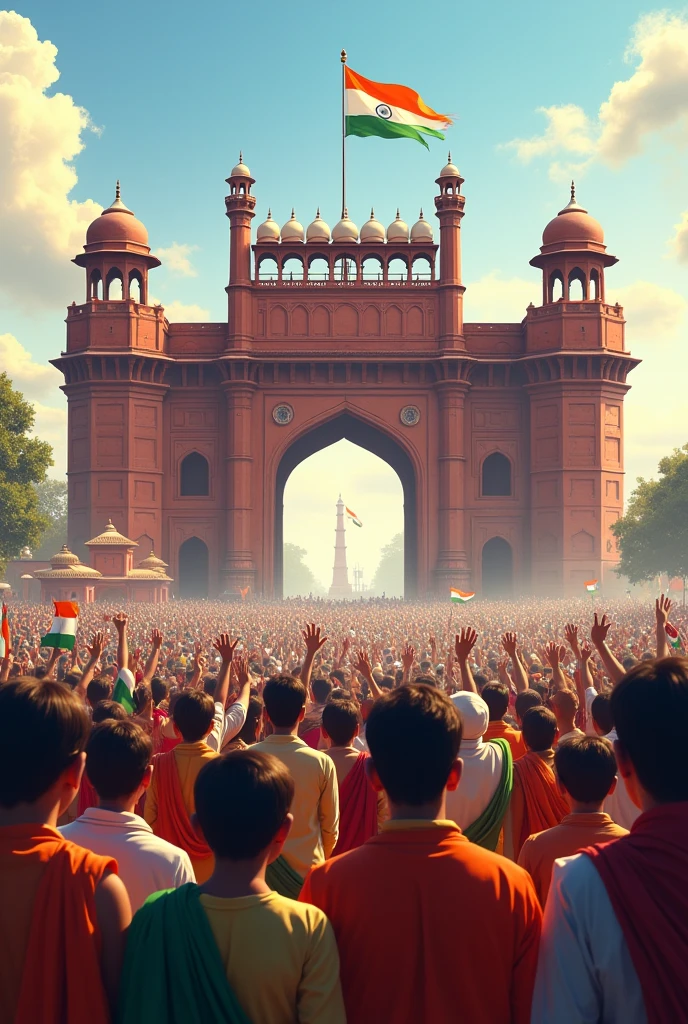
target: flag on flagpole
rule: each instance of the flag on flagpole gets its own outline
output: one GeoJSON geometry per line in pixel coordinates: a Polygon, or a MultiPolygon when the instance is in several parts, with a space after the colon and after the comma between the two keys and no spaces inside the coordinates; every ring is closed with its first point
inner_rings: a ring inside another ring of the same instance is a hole
{"type": "Polygon", "coordinates": [[[10,640],[7,605],[3,603],[2,608],[2,612],[0,632],[0,659],[4,659],[7,656],[11,646],[10,640]]]}
{"type": "Polygon", "coordinates": [[[402,85],[373,82],[344,66],[345,105],[345,136],[376,136],[387,139],[410,138],[429,148],[424,135],[445,139],[443,132],[452,122],[450,118],[431,109],[414,90],[402,85]]]}
{"type": "Polygon", "coordinates": [[[674,625],[667,621],[665,625],[665,631],[668,641],[672,648],[679,649],[682,647],[682,643],[680,635],[677,629],[674,625]]]}
{"type": "Polygon", "coordinates": [[[598,579],[593,579],[595,580],[585,581],[584,585],[587,591],[591,593],[596,591],[599,589],[598,584],[598,579]]]}
{"type": "Polygon", "coordinates": [[[461,590],[454,588],[450,588],[450,598],[453,603],[467,603],[475,597],[475,592],[462,592],[461,590]]]}
{"type": "Polygon", "coordinates": [[[362,523],[355,513],[346,506],[346,512],[355,526],[362,527],[362,523]]]}
{"type": "Polygon", "coordinates": [[[133,673],[127,668],[121,668],[118,675],[113,692],[112,699],[123,706],[127,710],[129,714],[133,714],[136,709],[133,695],[135,686],[135,679],[133,673]]]}
{"type": "Polygon", "coordinates": [[[41,639],[41,647],[49,647],[66,650],[73,650],[75,643],[77,629],[79,609],[76,603],[68,601],[54,601],[55,612],[52,625],[48,634],[41,639]]]}

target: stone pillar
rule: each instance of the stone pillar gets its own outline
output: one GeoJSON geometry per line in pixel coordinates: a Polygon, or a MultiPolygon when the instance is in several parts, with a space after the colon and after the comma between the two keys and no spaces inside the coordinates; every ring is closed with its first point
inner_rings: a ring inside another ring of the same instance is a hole
{"type": "Polygon", "coordinates": [[[441,596],[448,593],[449,587],[470,588],[470,570],[467,563],[465,529],[465,467],[466,463],[464,413],[465,399],[469,386],[465,381],[445,381],[437,385],[439,420],[439,484],[438,505],[439,545],[437,566],[435,572],[436,592],[441,596]]]}
{"type": "Polygon", "coordinates": [[[255,385],[247,381],[225,383],[225,390],[227,415],[226,494],[227,521],[226,532],[226,558],[222,573],[225,593],[236,594],[240,588],[251,587],[252,593],[255,587],[256,571],[252,548],[251,518],[253,509],[252,498],[252,402],[255,385]]]}
{"type": "Polygon", "coordinates": [[[336,505],[337,515],[335,538],[335,552],[332,583],[328,596],[332,599],[341,599],[352,595],[352,586],[348,579],[344,517],[345,506],[340,495],[336,505]]]}

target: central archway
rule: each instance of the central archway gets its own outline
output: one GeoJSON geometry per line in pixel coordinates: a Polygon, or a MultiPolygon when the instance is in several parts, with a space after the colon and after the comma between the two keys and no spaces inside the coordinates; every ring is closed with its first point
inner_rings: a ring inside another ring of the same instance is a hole
{"type": "Polygon", "coordinates": [[[510,599],[513,595],[513,551],[511,546],[503,537],[495,536],[486,542],[482,550],[482,593],[484,597],[496,599],[510,599]]]}
{"type": "Polygon", "coordinates": [[[283,455],[277,468],[275,491],[274,586],[275,597],[280,598],[283,593],[283,525],[285,485],[292,471],[305,459],[340,440],[345,439],[378,456],[396,472],[402,484],[404,500],[404,594],[407,599],[416,596],[418,588],[418,540],[416,475],[410,458],[400,445],[384,432],[348,413],[343,413],[296,439],[283,455]]]}

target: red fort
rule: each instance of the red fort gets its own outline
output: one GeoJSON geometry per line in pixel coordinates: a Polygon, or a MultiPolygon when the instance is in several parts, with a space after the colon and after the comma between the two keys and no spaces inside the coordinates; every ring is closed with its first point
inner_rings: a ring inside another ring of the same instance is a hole
{"type": "Polygon", "coordinates": [[[581,593],[588,578],[612,585],[618,554],[611,527],[623,509],[623,407],[627,375],[638,362],[625,350],[623,310],[605,303],[605,271],[618,261],[607,252],[601,226],[574,198],[546,225],[539,253],[530,262],[542,271],[542,303],[528,308],[521,323],[464,323],[461,263],[462,177],[450,159],[437,178],[437,240],[430,220],[422,216],[410,229],[399,216],[386,230],[373,215],[359,230],[345,214],[332,230],[319,215],[305,230],[293,215],[281,229],[269,214],[252,239],[256,182],[242,159],[227,178],[230,243],[227,322],[170,324],[162,307],[149,304],[148,273],[161,263],[150,251],[147,230],[119,198],[89,226],[84,251],[73,260],[85,271],[86,301],[68,309],[66,351],[52,362],[63,372],[68,403],[69,542],[76,552],[111,519],[120,534],[137,542],[139,558],[155,550],[165,561],[177,596],[233,594],[249,586],[253,595],[282,596],[282,522],[284,486],[291,471],[306,457],[344,437],[381,457],[399,474],[404,494],[405,596],[447,596],[450,585],[492,596],[581,593]]]}

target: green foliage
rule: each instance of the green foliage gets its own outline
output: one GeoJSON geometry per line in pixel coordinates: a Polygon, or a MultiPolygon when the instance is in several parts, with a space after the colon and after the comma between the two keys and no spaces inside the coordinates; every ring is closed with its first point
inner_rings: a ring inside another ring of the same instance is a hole
{"type": "Polygon", "coordinates": [[[294,543],[284,543],[283,552],[283,597],[318,595],[322,595],[325,591],[304,561],[307,551],[294,543]]]}
{"type": "Polygon", "coordinates": [[[392,539],[381,551],[380,560],[371,585],[371,590],[374,595],[380,596],[384,593],[388,597],[404,597],[404,538],[403,533],[398,533],[392,539]]]}
{"type": "Polygon", "coordinates": [[[60,550],[63,544],[68,543],[67,523],[68,519],[68,490],[66,481],[47,479],[35,485],[38,501],[39,512],[48,519],[49,523],[47,530],[42,535],[38,549],[33,552],[35,558],[47,560],[60,550]]]}
{"type": "Polygon", "coordinates": [[[32,484],[43,482],[48,467],[53,464],[51,446],[47,443],[28,436],[27,432],[32,428],[35,416],[33,408],[14,387],[4,371],[0,376],[0,571],[8,559],[17,556],[24,545],[34,547],[48,525],[48,519],[39,512],[38,496],[32,484]]]}
{"type": "Polygon", "coordinates": [[[618,574],[627,576],[632,583],[652,579],[662,572],[672,577],[688,578],[688,443],[661,460],[658,466],[660,477],[657,481],[640,478],[629,500],[626,514],[612,528],[621,548],[621,560],[617,568],[618,574]]]}

